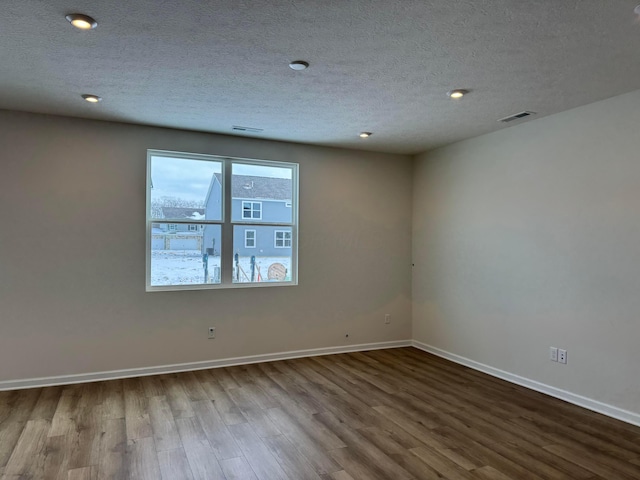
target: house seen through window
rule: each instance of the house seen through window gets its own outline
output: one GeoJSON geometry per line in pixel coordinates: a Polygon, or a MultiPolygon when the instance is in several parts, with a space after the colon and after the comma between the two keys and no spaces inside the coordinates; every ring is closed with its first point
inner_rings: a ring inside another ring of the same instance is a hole
{"type": "Polygon", "coordinates": [[[166,290],[279,285],[297,284],[297,164],[150,150],[148,154],[147,213],[147,291],[166,290]]]}

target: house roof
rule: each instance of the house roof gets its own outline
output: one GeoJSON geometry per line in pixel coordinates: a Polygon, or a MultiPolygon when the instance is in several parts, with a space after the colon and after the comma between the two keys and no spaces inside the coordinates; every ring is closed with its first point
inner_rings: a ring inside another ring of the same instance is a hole
{"type": "MultiPolygon", "coordinates": [[[[292,183],[291,179],[258,176],[238,175],[233,175],[232,182],[232,198],[255,199],[289,201],[292,199],[292,183]]],[[[221,184],[221,175],[217,172],[213,177],[221,184]]]]}
{"type": "Polygon", "coordinates": [[[640,30],[634,8],[640,0],[405,0],[325,2],[310,0],[253,2],[122,0],[45,1],[3,0],[0,19],[2,72],[0,108],[289,141],[370,150],[411,154],[639,89],[638,37],[640,30]],[[100,24],[94,31],[77,32],[63,18],[77,5],[100,24]],[[506,124],[496,120],[528,109],[538,114],[506,124]],[[468,89],[472,92],[459,101],[450,101],[445,92],[456,88],[468,89]],[[105,101],[89,107],[79,96],[84,93],[99,94],[105,101]],[[292,71],[287,63],[303,59],[311,64],[306,71],[292,71]],[[375,134],[364,140],[357,136],[360,131],[371,131],[375,134]],[[237,129],[233,126],[258,128],[254,131],[237,129]]]}
{"type": "Polygon", "coordinates": [[[163,218],[166,219],[199,219],[203,218],[205,212],[205,208],[183,207],[162,207],[163,218]]]}
{"type": "Polygon", "coordinates": [[[292,181],[289,179],[254,176],[234,175],[232,183],[232,198],[262,199],[281,200],[292,200],[292,181]]]}

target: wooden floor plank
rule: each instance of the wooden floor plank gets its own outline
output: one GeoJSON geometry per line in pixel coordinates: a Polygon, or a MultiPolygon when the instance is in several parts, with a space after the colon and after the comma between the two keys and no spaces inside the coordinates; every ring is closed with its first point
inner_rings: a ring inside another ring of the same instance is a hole
{"type": "Polygon", "coordinates": [[[329,412],[323,412],[314,416],[318,421],[340,438],[353,454],[362,459],[374,470],[380,472],[384,477],[405,480],[410,480],[414,477],[396,463],[373,443],[371,442],[357,430],[350,428],[336,416],[329,412]]]}
{"type": "Polygon", "coordinates": [[[147,437],[129,441],[127,448],[127,469],[130,479],[143,480],[157,480],[162,478],[156,448],[153,437],[147,437]]]}
{"type": "Polygon", "coordinates": [[[67,435],[51,437],[47,438],[45,449],[45,456],[43,462],[39,462],[42,466],[41,472],[38,472],[42,478],[51,479],[67,479],[69,468],[69,463],[72,451],[69,443],[69,439],[67,435]]]}
{"type": "Polygon", "coordinates": [[[51,423],[47,420],[29,420],[26,424],[4,469],[4,475],[22,475],[26,477],[33,476],[37,470],[43,465],[44,461],[45,448],[47,437],[51,428],[51,423]]]}
{"type": "Polygon", "coordinates": [[[124,418],[125,414],[124,393],[122,380],[113,380],[105,383],[104,390],[103,407],[103,412],[105,418],[112,419],[124,418]]]}
{"type": "Polygon", "coordinates": [[[591,452],[591,455],[586,456],[579,452],[563,445],[550,445],[543,448],[548,451],[605,478],[615,478],[621,480],[628,480],[640,478],[640,470],[627,462],[591,452]]]}
{"type": "Polygon", "coordinates": [[[208,398],[214,402],[214,406],[221,416],[226,425],[231,425],[248,422],[245,418],[215,377],[212,374],[212,370],[202,370],[194,372],[208,398]]]}
{"type": "Polygon", "coordinates": [[[266,446],[248,423],[244,423],[230,426],[229,429],[243,452],[244,456],[259,480],[289,480],[289,478],[266,446]]]}
{"type": "Polygon", "coordinates": [[[349,447],[344,447],[346,448],[335,449],[329,452],[329,454],[342,468],[346,472],[355,480],[389,480],[386,476],[378,470],[371,468],[372,466],[368,461],[357,453],[352,451],[349,447]]]}
{"type": "Polygon", "coordinates": [[[193,403],[194,411],[217,459],[222,460],[241,457],[242,453],[228,429],[221,416],[210,399],[193,403]]]}
{"type": "Polygon", "coordinates": [[[197,417],[191,417],[187,418],[178,418],[176,422],[182,442],[194,479],[199,480],[224,480],[224,476],[214,453],[214,451],[207,438],[197,417]]]}
{"type": "Polygon", "coordinates": [[[147,397],[161,396],[165,396],[166,392],[163,385],[161,380],[160,375],[153,375],[149,376],[144,376],[139,379],[143,389],[144,395],[147,397]]]}
{"type": "Polygon", "coordinates": [[[10,421],[6,420],[0,424],[0,468],[4,468],[12,453],[23,431],[27,421],[10,421]]]}
{"type": "MultiPolygon", "coordinates": [[[[195,480],[187,458],[184,448],[180,448],[178,449],[158,452],[158,462],[162,477],[162,479],[173,480],[195,480]]],[[[206,478],[204,477],[196,477],[199,478],[206,478]]]]}
{"type": "Polygon", "coordinates": [[[304,456],[299,453],[288,439],[283,435],[276,436],[265,438],[264,442],[278,460],[285,471],[291,479],[302,480],[321,480],[321,477],[318,475],[313,467],[304,456]]]}
{"type": "Polygon", "coordinates": [[[269,409],[269,415],[300,453],[305,456],[314,467],[319,475],[328,474],[332,473],[341,469],[339,465],[327,454],[327,451],[336,448],[340,448],[346,446],[342,441],[333,434],[322,441],[317,435],[325,430],[324,426],[318,423],[319,428],[315,429],[312,423],[305,425],[301,425],[296,419],[292,418],[279,408],[269,409]]]}
{"type": "MultiPolygon", "coordinates": [[[[180,380],[181,375],[175,373],[174,375],[162,376],[162,382],[166,392],[166,397],[174,418],[181,418],[192,417],[196,414],[193,411],[189,397],[185,391],[180,380]]],[[[155,399],[159,397],[151,397],[155,399]]]]}
{"type": "Polygon", "coordinates": [[[166,397],[162,396],[149,398],[149,417],[153,432],[153,437],[155,441],[155,445],[158,451],[173,450],[183,447],[181,441],[172,411],[166,397]]]}
{"type": "Polygon", "coordinates": [[[79,408],[80,397],[76,394],[77,390],[67,387],[65,387],[61,395],[51,423],[51,427],[49,431],[49,436],[55,436],[66,435],[75,431],[77,426],[77,415],[79,408]]]}
{"type": "Polygon", "coordinates": [[[230,389],[228,392],[229,396],[251,425],[258,436],[261,437],[280,435],[281,433],[277,426],[272,422],[265,411],[253,400],[252,395],[247,392],[244,387],[230,389]]]}
{"type": "Polygon", "coordinates": [[[490,466],[485,466],[474,470],[473,473],[474,478],[481,480],[512,480],[511,478],[503,474],[499,471],[490,466]]]}
{"type": "Polygon", "coordinates": [[[67,480],[96,480],[98,477],[95,467],[84,467],[82,468],[76,468],[72,470],[69,470],[67,476],[67,480]]]}
{"type": "Polygon", "coordinates": [[[176,479],[415,480],[640,480],[640,429],[408,347],[325,356],[101,382],[0,392],[0,480],[76,480],[176,479]]]}
{"type": "Polygon", "coordinates": [[[42,388],[40,394],[32,412],[31,413],[29,419],[32,420],[39,420],[37,419],[52,421],[54,415],[63,390],[63,387],[50,387],[48,388],[42,388]]]}
{"type": "Polygon", "coordinates": [[[128,441],[149,437],[153,435],[149,414],[149,402],[147,397],[145,396],[139,379],[125,379],[123,383],[124,406],[124,410],[126,429],[126,436],[128,441]]]}
{"type": "Polygon", "coordinates": [[[227,480],[257,480],[257,477],[244,457],[238,457],[227,459],[220,461],[220,465],[227,480]]]}
{"type": "Polygon", "coordinates": [[[96,469],[90,466],[86,467],[74,469],[68,471],[67,480],[96,480],[97,476],[96,469]]]}
{"type": "Polygon", "coordinates": [[[113,479],[126,478],[127,471],[126,462],[126,450],[127,442],[125,418],[106,418],[103,423],[103,433],[100,446],[100,452],[97,473],[98,480],[102,480],[113,479]]]}
{"type": "Polygon", "coordinates": [[[334,480],[354,480],[346,471],[342,470],[338,472],[333,473],[331,477],[334,480]]]}

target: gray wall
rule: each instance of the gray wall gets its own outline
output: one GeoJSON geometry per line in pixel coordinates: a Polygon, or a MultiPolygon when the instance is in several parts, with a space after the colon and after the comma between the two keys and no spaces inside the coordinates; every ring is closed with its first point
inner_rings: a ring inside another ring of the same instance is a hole
{"type": "Polygon", "coordinates": [[[640,91],[628,94],[468,140],[419,156],[415,163],[413,234],[413,323],[414,339],[491,366],[640,414],[640,383],[637,376],[640,363],[640,215],[640,91]],[[569,349],[567,366],[548,361],[548,348],[552,345],[569,349]]]}
{"type": "Polygon", "coordinates": [[[0,111],[0,316],[0,380],[18,379],[171,364],[302,349],[410,339],[411,158],[138,126],[0,111]],[[145,292],[145,173],[147,148],[296,162],[300,163],[300,205],[299,286],[209,291],[145,292]],[[207,340],[207,326],[216,325],[217,340],[207,340]],[[384,313],[392,313],[392,325],[384,325],[384,313]]]}

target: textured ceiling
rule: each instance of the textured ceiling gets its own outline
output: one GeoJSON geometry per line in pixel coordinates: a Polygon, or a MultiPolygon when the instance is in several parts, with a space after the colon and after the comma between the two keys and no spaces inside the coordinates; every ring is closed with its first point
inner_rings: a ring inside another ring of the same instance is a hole
{"type": "Polygon", "coordinates": [[[537,118],[640,88],[640,24],[633,12],[638,0],[351,0],[347,1],[279,0],[264,1],[144,0],[3,0],[0,21],[0,108],[38,112],[231,134],[233,124],[264,129],[254,137],[400,153],[415,153],[505,127],[497,119],[528,109],[538,113],[537,118]],[[97,29],[87,32],[73,29],[63,17],[76,12],[91,15],[100,23],[97,29]],[[468,88],[472,93],[459,101],[448,100],[445,93],[453,88],[468,88]],[[289,70],[288,63],[299,58],[310,62],[310,69],[300,72],[289,70]],[[79,98],[84,93],[96,93],[105,99],[94,106],[79,98]],[[375,133],[365,141],[356,136],[361,130],[375,133]]]}

